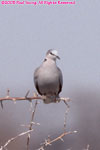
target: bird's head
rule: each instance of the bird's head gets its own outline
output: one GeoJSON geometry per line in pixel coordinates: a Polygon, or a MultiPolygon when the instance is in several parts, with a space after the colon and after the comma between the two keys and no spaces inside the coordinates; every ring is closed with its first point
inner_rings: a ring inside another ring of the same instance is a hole
{"type": "Polygon", "coordinates": [[[57,50],[49,49],[51,50],[48,50],[46,54],[46,58],[49,59],[56,61],[56,59],[60,59],[60,56],[59,58],[57,50]]]}

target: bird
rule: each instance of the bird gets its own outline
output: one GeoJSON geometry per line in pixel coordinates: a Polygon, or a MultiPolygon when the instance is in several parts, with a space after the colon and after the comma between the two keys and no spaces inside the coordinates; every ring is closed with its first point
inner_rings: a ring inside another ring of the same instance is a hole
{"type": "Polygon", "coordinates": [[[59,94],[62,90],[63,82],[63,77],[62,73],[60,69],[56,64],[56,60],[61,58],[58,55],[58,51],[54,49],[49,49],[46,54],[45,58],[41,65],[37,68],[35,69],[34,74],[34,81],[35,87],[37,91],[40,95],[44,97],[43,101],[45,101],[43,102],[47,104],[50,103],[55,102],[56,104],[57,100],[57,97],[59,100],[59,94]]]}

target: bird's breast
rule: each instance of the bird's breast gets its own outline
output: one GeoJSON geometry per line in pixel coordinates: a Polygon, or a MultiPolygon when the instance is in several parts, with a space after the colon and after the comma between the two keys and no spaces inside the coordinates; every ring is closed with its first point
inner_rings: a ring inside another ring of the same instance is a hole
{"type": "Polygon", "coordinates": [[[57,93],[59,89],[59,79],[57,73],[51,69],[45,69],[41,70],[41,71],[38,77],[38,82],[39,88],[42,94],[43,92],[45,94],[46,93],[50,94],[48,93],[52,94],[57,93]]]}
{"type": "Polygon", "coordinates": [[[43,70],[42,69],[39,75],[39,80],[43,80],[44,82],[42,83],[45,83],[45,80],[47,84],[47,80],[49,84],[50,83],[56,81],[57,83],[56,79],[57,81],[58,76],[57,72],[53,69],[52,68],[48,69],[47,68],[43,70]]]}

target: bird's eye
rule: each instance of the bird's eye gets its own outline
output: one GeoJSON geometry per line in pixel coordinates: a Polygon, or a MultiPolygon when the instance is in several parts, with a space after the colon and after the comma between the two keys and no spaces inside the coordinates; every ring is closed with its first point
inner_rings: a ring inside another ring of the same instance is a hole
{"type": "Polygon", "coordinates": [[[45,57],[44,62],[48,60],[46,59],[45,57]]]}
{"type": "Polygon", "coordinates": [[[51,52],[50,53],[51,55],[55,55],[51,52]]]}

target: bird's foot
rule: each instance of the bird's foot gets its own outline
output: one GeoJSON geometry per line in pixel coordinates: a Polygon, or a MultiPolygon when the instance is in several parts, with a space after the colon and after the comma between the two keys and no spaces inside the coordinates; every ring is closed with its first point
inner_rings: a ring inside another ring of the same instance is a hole
{"type": "Polygon", "coordinates": [[[42,99],[45,100],[46,100],[47,97],[44,95],[42,95],[42,99]]]}
{"type": "Polygon", "coordinates": [[[55,98],[55,103],[58,103],[62,100],[60,98],[55,98]]]}

